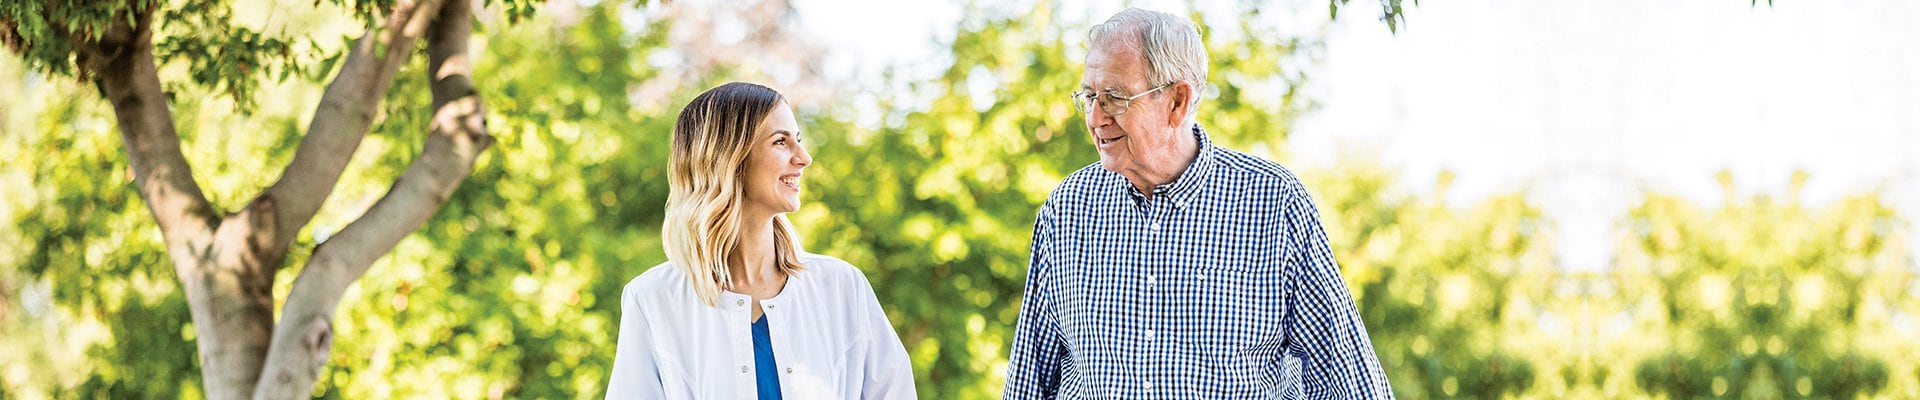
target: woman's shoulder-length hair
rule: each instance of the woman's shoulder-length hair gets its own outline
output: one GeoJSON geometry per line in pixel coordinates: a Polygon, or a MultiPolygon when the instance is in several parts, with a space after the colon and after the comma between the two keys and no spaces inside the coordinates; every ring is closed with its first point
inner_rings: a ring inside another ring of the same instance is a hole
{"type": "MultiPolygon", "coordinates": [[[[745,189],[740,178],[758,127],[785,99],[779,92],[754,83],[733,82],[710,89],[696,97],[682,109],[674,126],[669,161],[669,193],[662,229],[662,238],[666,255],[671,263],[685,272],[694,290],[708,306],[716,306],[721,291],[733,287],[726,260],[739,242],[745,189]]],[[[803,269],[797,236],[790,222],[783,216],[776,215],[772,221],[776,266],[781,272],[790,274],[803,269]]]]}

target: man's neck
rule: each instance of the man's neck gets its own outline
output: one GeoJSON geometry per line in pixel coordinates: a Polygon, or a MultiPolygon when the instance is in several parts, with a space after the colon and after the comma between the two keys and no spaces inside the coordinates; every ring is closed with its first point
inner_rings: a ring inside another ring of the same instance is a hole
{"type": "Polygon", "coordinates": [[[1150,200],[1153,196],[1156,187],[1177,181],[1198,157],[1200,145],[1197,138],[1193,138],[1185,128],[1175,128],[1180,131],[1174,134],[1188,134],[1173,143],[1175,148],[1168,159],[1173,161],[1150,166],[1143,176],[1127,176],[1127,178],[1143,196],[1150,200]]]}

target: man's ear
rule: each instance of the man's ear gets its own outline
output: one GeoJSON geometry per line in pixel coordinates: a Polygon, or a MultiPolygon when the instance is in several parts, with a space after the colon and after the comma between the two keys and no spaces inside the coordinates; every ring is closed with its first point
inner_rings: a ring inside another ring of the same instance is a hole
{"type": "Polygon", "coordinates": [[[1165,122],[1168,126],[1179,127],[1184,121],[1187,114],[1193,106],[1193,101],[1197,94],[1192,82],[1180,80],[1168,86],[1165,90],[1170,99],[1169,112],[1165,122]]]}

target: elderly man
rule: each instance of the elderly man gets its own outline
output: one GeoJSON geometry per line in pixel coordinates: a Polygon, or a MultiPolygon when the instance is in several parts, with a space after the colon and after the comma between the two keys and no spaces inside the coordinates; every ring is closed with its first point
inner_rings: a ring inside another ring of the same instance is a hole
{"type": "Polygon", "coordinates": [[[1392,398],[1391,392],[1353,301],[1340,275],[1313,203],[1301,181],[1278,164],[1214,145],[1194,118],[1201,88],[1205,85],[1208,60],[1198,32],[1188,20],[1161,12],[1127,9],[1091,30],[1082,88],[1072,98],[1085,117],[1100,156],[1099,165],[1079,169],[1054,190],[1037,215],[1027,282],[1011,353],[1005,399],[1392,398]]]}

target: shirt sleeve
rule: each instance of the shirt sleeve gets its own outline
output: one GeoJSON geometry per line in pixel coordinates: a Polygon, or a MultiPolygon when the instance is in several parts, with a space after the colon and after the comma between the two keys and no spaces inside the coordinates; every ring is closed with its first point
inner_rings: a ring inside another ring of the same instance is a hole
{"type": "Polygon", "coordinates": [[[1297,188],[1284,210],[1290,225],[1287,235],[1292,246],[1288,271],[1287,285],[1293,294],[1287,316],[1288,354],[1301,359],[1304,395],[1311,399],[1392,399],[1392,394],[1354,301],[1340,274],[1315,206],[1303,188],[1297,188]]]}
{"type": "Polygon", "coordinates": [[[1011,349],[1006,386],[1003,393],[1003,399],[1052,399],[1057,392],[1067,353],[1058,323],[1051,308],[1047,279],[1050,265],[1047,252],[1051,230],[1050,208],[1043,206],[1037,218],[1034,230],[1024,297],[1020,309],[1014,338],[1011,349]]]}
{"type": "Polygon", "coordinates": [[[623,291],[621,298],[622,312],[615,357],[606,394],[606,399],[665,399],[664,388],[660,379],[657,363],[653,355],[653,340],[642,307],[638,285],[630,284],[623,291]]]}
{"type": "Polygon", "coordinates": [[[865,304],[864,323],[870,331],[871,348],[866,353],[865,369],[862,373],[861,399],[916,399],[917,395],[911,362],[898,335],[877,299],[870,282],[857,270],[853,270],[865,296],[859,296],[859,301],[865,304]]]}

